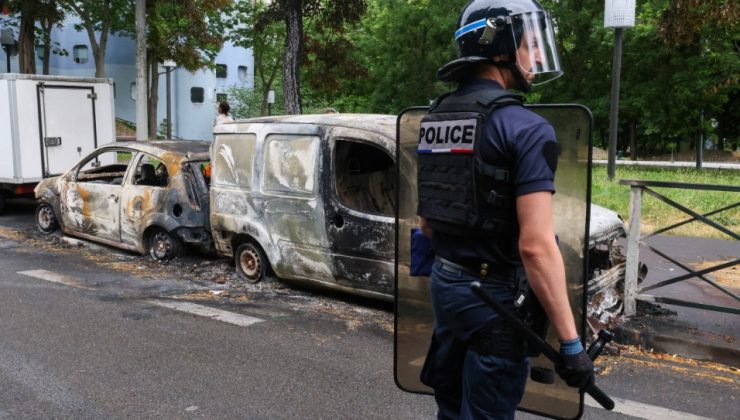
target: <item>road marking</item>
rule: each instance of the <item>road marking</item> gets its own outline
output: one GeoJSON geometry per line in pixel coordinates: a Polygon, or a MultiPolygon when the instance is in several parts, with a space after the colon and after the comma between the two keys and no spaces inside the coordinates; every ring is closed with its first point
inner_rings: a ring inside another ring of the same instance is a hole
{"type": "Polygon", "coordinates": [[[24,275],[47,281],[54,283],[61,284],[77,288],[90,290],[90,288],[84,285],[81,280],[73,276],[61,274],[46,270],[40,269],[36,270],[31,270],[18,272],[18,274],[24,275]]]}
{"type": "MultiPolygon", "coordinates": [[[[615,405],[613,412],[623,414],[634,417],[646,419],[698,420],[712,420],[708,418],[678,411],[673,410],[663,407],[650,405],[634,401],[613,397],[615,405]]],[[[586,395],[585,404],[592,407],[601,408],[601,405],[588,395],[586,395]]]]}
{"type": "Polygon", "coordinates": [[[209,318],[239,326],[246,327],[264,321],[263,319],[247,316],[188,302],[172,301],[163,301],[150,299],[145,302],[153,305],[209,318]]]}
{"type": "MultiPolygon", "coordinates": [[[[144,302],[157,306],[205,317],[243,327],[249,326],[264,321],[263,319],[247,316],[188,302],[174,301],[168,300],[162,301],[153,299],[149,299],[144,302]]],[[[46,270],[39,269],[17,272],[20,274],[39,279],[80,289],[92,290],[91,288],[84,285],[81,280],[73,276],[61,274],[46,270]]]]}

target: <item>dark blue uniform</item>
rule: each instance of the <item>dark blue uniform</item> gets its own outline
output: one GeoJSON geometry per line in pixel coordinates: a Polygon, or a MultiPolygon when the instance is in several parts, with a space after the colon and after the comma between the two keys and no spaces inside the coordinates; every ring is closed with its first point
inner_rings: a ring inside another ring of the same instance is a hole
{"type": "MultiPolygon", "coordinates": [[[[432,302],[435,316],[434,337],[422,376],[422,381],[435,389],[435,395],[439,408],[439,418],[451,419],[466,418],[512,418],[523,395],[529,368],[527,357],[517,350],[497,352],[480,351],[477,344],[483,331],[488,338],[505,340],[512,336],[509,327],[503,324],[494,311],[480,301],[470,290],[470,283],[481,278],[445,260],[464,266],[488,262],[493,268],[483,283],[483,287],[505,304],[512,304],[516,287],[515,274],[523,269],[518,250],[518,234],[493,234],[483,238],[457,235],[434,230],[432,246],[438,258],[434,265],[431,280],[432,302]]],[[[515,196],[542,191],[554,192],[554,169],[548,163],[544,145],[556,141],[554,128],[543,118],[519,105],[508,105],[493,111],[479,144],[481,157],[487,165],[510,165],[515,196]]],[[[458,92],[463,93],[484,89],[503,89],[496,81],[484,79],[477,79],[461,86],[458,92]]]]}

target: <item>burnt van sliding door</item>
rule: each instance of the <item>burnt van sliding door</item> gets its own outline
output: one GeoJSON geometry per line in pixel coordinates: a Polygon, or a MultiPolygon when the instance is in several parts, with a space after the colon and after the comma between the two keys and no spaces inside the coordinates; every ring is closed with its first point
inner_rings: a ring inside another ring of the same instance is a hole
{"type": "Polygon", "coordinates": [[[42,82],[37,85],[38,111],[43,173],[45,177],[58,175],[69,169],[82,157],[92,152],[97,146],[97,134],[95,110],[95,92],[92,86],[53,85],[42,82]]]}
{"type": "Polygon", "coordinates": [[[390,153],[372,142],[344,137],[335,139],[333,147],[332,171],[325,171],[326,191],[330,191],[330,199],[325,200],[327,238],[333,255],[333,261],[338,283],[347,286],[391,295],[393,288],[393,280],[395,189],[395,165],[390,153]]]}

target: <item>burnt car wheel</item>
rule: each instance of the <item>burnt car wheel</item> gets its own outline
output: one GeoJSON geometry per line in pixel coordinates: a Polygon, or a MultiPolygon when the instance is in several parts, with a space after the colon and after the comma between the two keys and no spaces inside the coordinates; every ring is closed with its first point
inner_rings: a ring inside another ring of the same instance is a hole
{"type": "Polygon", "coordinates": [[[149,236],[149,251],[151,258],[157,261],[166,261],[180,256],[182,249],[182,245],[180,239],[176,236],[160,228],[155,228],[149,236]]]}
{"type": "Polygon", "coordinates": [[[57,228],[58,224],[53,208],[50,204],[46,203],[42,203],[37,206],[36,213],[36,225],[38,230],[43,234],[50,234],[54,232],[57,228]]]}
{"type": "Polygon", "coordinates": [[[234,256],[237,276],[242,280],[252,283],[257,283],[265,277],[267,272],[267,260],[261,249],[252,242],[248,242],[239,246],[234,256]]]}

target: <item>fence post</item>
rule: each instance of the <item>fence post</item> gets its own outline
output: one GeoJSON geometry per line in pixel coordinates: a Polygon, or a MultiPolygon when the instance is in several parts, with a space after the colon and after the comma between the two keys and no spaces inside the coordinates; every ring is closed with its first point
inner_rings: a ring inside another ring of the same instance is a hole
{"type": "Polygon", "coordinates": [[[630,212],[627,247],[627,253],[625,271],[624,304],[624,311],[626,316],[634,316],[636,313],[636,302],[635,297],[638,284],[639,262],[640,233],[641,215],[642,187],[632,185],[630,193],[630,212]]]}

